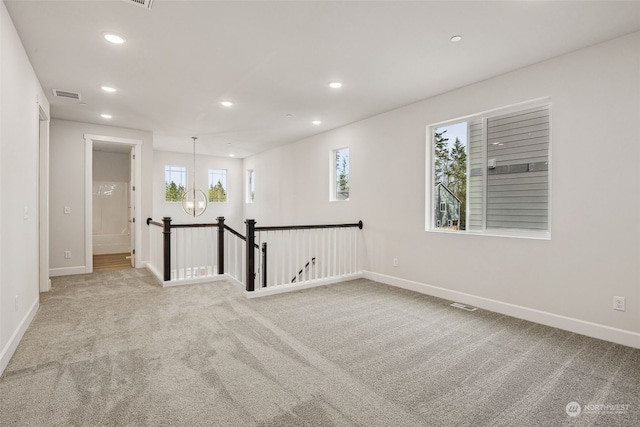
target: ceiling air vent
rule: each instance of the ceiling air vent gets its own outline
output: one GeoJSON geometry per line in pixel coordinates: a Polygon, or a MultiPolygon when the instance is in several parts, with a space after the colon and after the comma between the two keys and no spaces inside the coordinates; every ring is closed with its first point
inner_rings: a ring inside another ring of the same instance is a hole
{"type": "Polygon", "coordinates": [[[53,92],[56,97],[60,97],[72,99],[76,100],[80,100],[81,98],[81,94],[77,92],[68,91],[62,90],[52,89],[53,92]]]}
{"type": "Polygon", "coordinates": [[[151,9],[153,2],[153,0],[123,0],[127,2],[136,4],[143,7],[147,9],[151,9]]]}

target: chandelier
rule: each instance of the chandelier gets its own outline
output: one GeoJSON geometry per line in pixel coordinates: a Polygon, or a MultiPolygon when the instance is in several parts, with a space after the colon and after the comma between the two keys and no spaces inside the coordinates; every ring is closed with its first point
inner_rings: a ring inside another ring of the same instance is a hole
{"type": "Polygon", "coordinates": [[[195,218],[201,215],[206,211],[207,205],[207,199],[206,195],[203,191],[196,188],[195,175],[196,177],[196,143],[197,137],[192,137],[193,141],[193,187],[185,191],[182,198],[182,208],[187,214],[195,218]]]}

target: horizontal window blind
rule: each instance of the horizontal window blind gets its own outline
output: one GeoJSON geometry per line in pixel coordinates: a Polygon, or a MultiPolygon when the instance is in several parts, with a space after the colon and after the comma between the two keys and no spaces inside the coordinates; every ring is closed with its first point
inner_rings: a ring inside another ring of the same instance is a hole
{"type": "Polygon", "coordinates": [[[549,230],[549,178],[548,169],[549,157],[550,123],[549,105],[545,105],[487,119],[487,159],[492,166],[487,169],[486,224],[487,229],[549,230]]]}

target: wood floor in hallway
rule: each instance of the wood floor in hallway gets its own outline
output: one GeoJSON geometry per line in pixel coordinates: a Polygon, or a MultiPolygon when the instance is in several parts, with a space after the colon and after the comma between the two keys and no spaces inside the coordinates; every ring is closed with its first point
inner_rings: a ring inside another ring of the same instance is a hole
{"type": "Polygon", "coordinates": [[[94,271],[110,271],[121,270],[125,269],[132,268],[131,264],[130,253],[120,253],[116,254],[93,255],[93,267],[94,271]]]}

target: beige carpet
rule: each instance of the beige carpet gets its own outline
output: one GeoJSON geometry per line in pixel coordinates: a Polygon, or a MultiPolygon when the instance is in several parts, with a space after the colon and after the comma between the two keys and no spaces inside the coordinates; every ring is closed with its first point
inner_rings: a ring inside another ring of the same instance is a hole
{"type": "Polygon", "coordinates": [[[244,300],[241,289],[228,281],[161,289],[144,269],[54,278],[51,292],[42,295],[42,307],[0,380],[0,426],[9,426],[552,426],[571,425],[640,426],[640,351],[484,311],[467,312],[449,307],[449,302],[363,280],[353,281],[255,300],[244,300]],[[582,412],[571,418],[565,408],[575,400],[582,412]]]}

